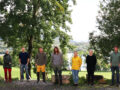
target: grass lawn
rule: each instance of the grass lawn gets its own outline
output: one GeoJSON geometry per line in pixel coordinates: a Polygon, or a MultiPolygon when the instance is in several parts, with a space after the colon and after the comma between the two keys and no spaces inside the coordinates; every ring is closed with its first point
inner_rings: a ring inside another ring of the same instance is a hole
{"type": "MultiPolygon", "coordinates": [[[[17,67],[13,67],[12,70],[12,78],[15,79],[19,79],[20,77],[20,69],[17,67]]],[[[111,79],[111,72],[95,72],[95,75],[103,75],[105,79],[111,79]]],[[[0,77],[4,78],[4,73],[3,66],[0,66],[0,77]]],[[[87,72],[79,72],[79,77],[86,77],[87,72]]],[[[69,75],[72,73],[69,71],[63,71],[63,75],[69,75]]],[[[33,71],[33,69],[31,75],[32,75],[32,79],[36,79],[36,75],[33,71]]],[[[48,74],[48,78],[51,78],[51,74],[48,74]]],[[[53,73],[52,72],[52,74],[53,74],[53,73]]]]}

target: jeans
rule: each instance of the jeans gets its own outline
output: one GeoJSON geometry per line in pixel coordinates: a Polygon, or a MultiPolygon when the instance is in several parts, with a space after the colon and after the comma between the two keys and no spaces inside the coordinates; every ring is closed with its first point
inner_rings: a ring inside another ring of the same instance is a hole
{"type": "Polygon", "coordinates": [[[21,73],[21,79],[24,79],[24,68],[26,72],[26,79],[28,80],[29,79],[28,66],[28,65],[21,64],[20,68],[21,70],[20,69],[21,73]]]}
{"type": "Polygon", "coordinates": [[[9,73],[9,80],[11,83],[11,68],[4,68],[5,78],[6,81],[8,81],[8,79],[7,70],[9,73]]]}
{"type": "Polygon", "coordinates": [[[59,81],[61,85],[62,83],[62,70],[61,70],[57,68],[54,69],[55,77],[55,82],[57,85],[58,81],[58,73],[59,75],[59,81]]]}
{"type": "Polygon", "coordinates": [[[79,76],[78,78],[79,70],[72,70],[72,72],[74,84],[78,84],[79,76]]]}
{"type": "Polygon", "coordinates": [[[115,70],[116,72],[117,84],[119,84],[119,67],[117,66],[113,66],[111,67],[112,75],[112,84],[114,84],[115,70]]]}

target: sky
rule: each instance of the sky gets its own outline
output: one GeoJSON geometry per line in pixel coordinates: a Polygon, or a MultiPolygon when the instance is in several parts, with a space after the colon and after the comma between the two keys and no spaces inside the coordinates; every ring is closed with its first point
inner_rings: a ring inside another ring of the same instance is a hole
{"type": "Polygon", "coordinates": [[[99,5],[98,7],[99,3],[99,0],[75,0],[77,1],[77,5],[75,5],[71,7],[73,11],[71,17],[73,22],[74,23],[70,25],[71,31],[69,34],[72,35],[73,40],[77,42],[88,42],[89,40],[89,33],[93,31],[97,30],[96,25],[96,16],[98,15],[99,5]]]}

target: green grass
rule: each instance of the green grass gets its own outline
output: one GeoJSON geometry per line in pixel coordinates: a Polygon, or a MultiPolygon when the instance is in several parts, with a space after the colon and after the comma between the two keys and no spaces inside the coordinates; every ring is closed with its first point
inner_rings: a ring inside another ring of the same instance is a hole
{"type": "MultiPolygon", "coordinates": [[[[12,79],[20,79],[20,69],[17,67],[13,67],[12,70],[12,79]]],[[[111,72],[95,72],[95,75],[103,75],[105,79],[111,79],[111,72]]],[[[0,66],[0,77],[4,78],[4,73],[3,66],[0,66]]],[[[87,72],[79,72],[79,77],[86,77],[87,72]]],[[[32,69],[31,73],[33,81],[34,80],[36,80],[36,75],[33,71],[32,69]]],[[[63,75],[68,75],[72,74],[71,71],[63,71],[63,75]]],[[[48,74],[48,78],[50,79],[51,78],[51,74],[48,74]]],[[[53,74],[53,73],[52,72],[52,74],[53,74]]]]}

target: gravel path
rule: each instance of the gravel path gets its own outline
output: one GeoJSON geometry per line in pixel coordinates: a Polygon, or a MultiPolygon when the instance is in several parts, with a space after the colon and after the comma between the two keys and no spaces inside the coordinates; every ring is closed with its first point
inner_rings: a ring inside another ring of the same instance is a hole
{"type": "Polygon", "coordinates": [[[94,87],[90,87],[89,85],[89,88],[86,84],[86,86],[81,86],[75,87],[68,85],[58,86],[60,85],[54,85],[50,82],[45,83],[41,82],[37,83],[35,82],[37,81],[33,80],[29,82],[25,81],[21,82],[19,81],[15,81],[11,83],[4,83],[0,84],[0,90],[120,90],[120,88],[115,87],[111,87],[107,85],[106,86],[100,85],[97,86],[96,84],[94,87]]]}

